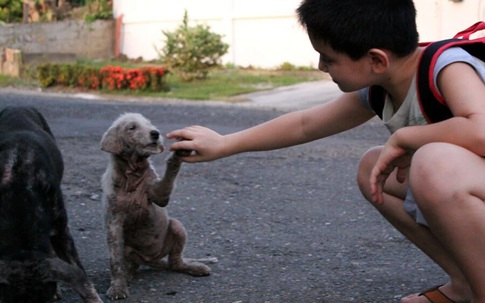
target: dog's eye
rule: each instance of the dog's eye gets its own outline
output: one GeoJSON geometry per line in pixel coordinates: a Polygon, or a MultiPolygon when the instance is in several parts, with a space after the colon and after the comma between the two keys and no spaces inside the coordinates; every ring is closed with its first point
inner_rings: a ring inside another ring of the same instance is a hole
{"type": "Polygon", "coordinates": [[[132,124],[134,125],[129,125],[127,129],[131,131],[136,129],[136,125],[132,124]]]}

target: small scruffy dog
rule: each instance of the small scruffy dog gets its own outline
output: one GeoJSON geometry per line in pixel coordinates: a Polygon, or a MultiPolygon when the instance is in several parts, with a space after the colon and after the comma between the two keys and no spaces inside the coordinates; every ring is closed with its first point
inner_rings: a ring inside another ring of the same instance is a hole
{"type": "Polygon", "coordinates": [[[166,209],[175,180],[181,166],[181,162],[175,152],[168,160],[164,176],[160,179],[149,161],[149,157],[163,151],[162,140],[160,133],[145,117],[137,113],[127,113],[120,116],[103,135],[101,142],[101,149],[111,154],[107,169],[102,177],[103,197],[105,208],[105,220],[110,259],[111,285],[107,292],[108,297],[112,300],[128,298],[129,292],[128,284],[141,263],[156,268],[167,268],[171,270],[187,273],[196,276],[210,275],[210,267],[198,262],[188,262],[182,258],[182,254],[186,239],[186,232],[181,222],[169,217],[166,209]],[[168,262],[162,259],[168,255],[168,262]]]}

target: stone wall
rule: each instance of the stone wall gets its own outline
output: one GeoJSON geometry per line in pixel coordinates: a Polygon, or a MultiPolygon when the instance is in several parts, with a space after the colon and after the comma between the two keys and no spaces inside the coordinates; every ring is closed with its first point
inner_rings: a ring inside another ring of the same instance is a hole
{"type": "Polygon", "coordinates": [[[114,20],[99,20],[92,23],[88,23],[77,21],[56,22],[48,23],[8,24],[0,24],[0,48],[9,48],[21,50],[25,58],[50,58],[50,61],[56,61],[56,58],[65,58],[68,56],[79,59],[87,59],[91,60],[102,59],[111,59],[114,55],[114,28],[115,24],[114,20]]]}

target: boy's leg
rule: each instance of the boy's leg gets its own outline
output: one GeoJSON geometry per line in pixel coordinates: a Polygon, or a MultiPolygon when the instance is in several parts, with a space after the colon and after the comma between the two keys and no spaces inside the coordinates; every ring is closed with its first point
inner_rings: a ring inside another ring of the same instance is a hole
{"type": "MultiPolygon", "coordinates": [[[[467,292],[467,284],[461,272],[456,264],[449,254],[445,251],[439,240],[430,232],[428,228],[416,223],[414,219],[405,211],[403,205],[408,186],[407,180],[404,184],[397,182],[395,173],[392,173],[386,181],[384,192],[384,203],[381,205],[372,204],[394,227],[426,254],[440,266],[450,277],[450,283],[440,289],[450,297],[456,299],[465,297],[462,292],[467,292]]],[[[369,175],[380,153],[381,147],[370,149],[363,157],[359,165],[357,180],[361,191],[367,200],[371,202],[369,175]]],[[[426,298],[414,296],[405,297],[401,302],[428,302],[426,298]]]]}
{"type": "Polygon", "coordinates": [[[466,149],[448,143],[433,143],[422,147],[414,155],[410,173],[410,184],[417,202],[426,219],[431,231],[444,246],[463,273],[471,289],[474,303],[485,302],[485,204],[485,159],[466,149]]]}

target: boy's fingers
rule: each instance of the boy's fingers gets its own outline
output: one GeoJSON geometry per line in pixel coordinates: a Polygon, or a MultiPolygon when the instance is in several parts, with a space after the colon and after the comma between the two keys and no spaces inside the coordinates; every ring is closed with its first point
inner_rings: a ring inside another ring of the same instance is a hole
{"type": "Polygon", "coordinates": [[[178,141],[172,144],[169,148],[170,151],[183,150],[193,150],[192,144],[192,141],[188,140],[180,140],[182,141],[178,141]]]}
{"type": "Polygon", "coordinates": [[[396,176],[397,181],[400,183],[404,183],[406,179],[408,172],[409,168],[407,167],[403,168],[398,168],[396,176]]]}
{"type": "Polygon", "coordinates": [[[172,131],[170,132],[166,135],[168,139],[190,139],[186,136],[188,136],[188,132],[184,129],[180,129],[182,130],[178,130],[172,131]]]}
{"type": "Polygon", "coordinates": [[[167,138],[172,139],[176,138],[179,139],[184,139],[189,140],[193,138],[193,134],[199,127],[195,125],[191,126],[189,126],[182,129],[175,130],[170,132],[167,134],[167,138]]]}
{"type": "Polygon", "coordinates": [[[387,177],[387,176],[382,175],[382,172],[376,167],[372,170],[369,182],[370,182],[371,193],[372,201],[373,202],[377,204],[382,204],[383,200],[382,196],[383,190],[383,186],[387,177]]]}
{"type": "Polygon", "coordinates": [[[196,159],[197,156],[195,155],[189,155],[191,156],[181,157],[180,156],[180,161],[188,163],[193,163],[197,162],[196,159]]]}

